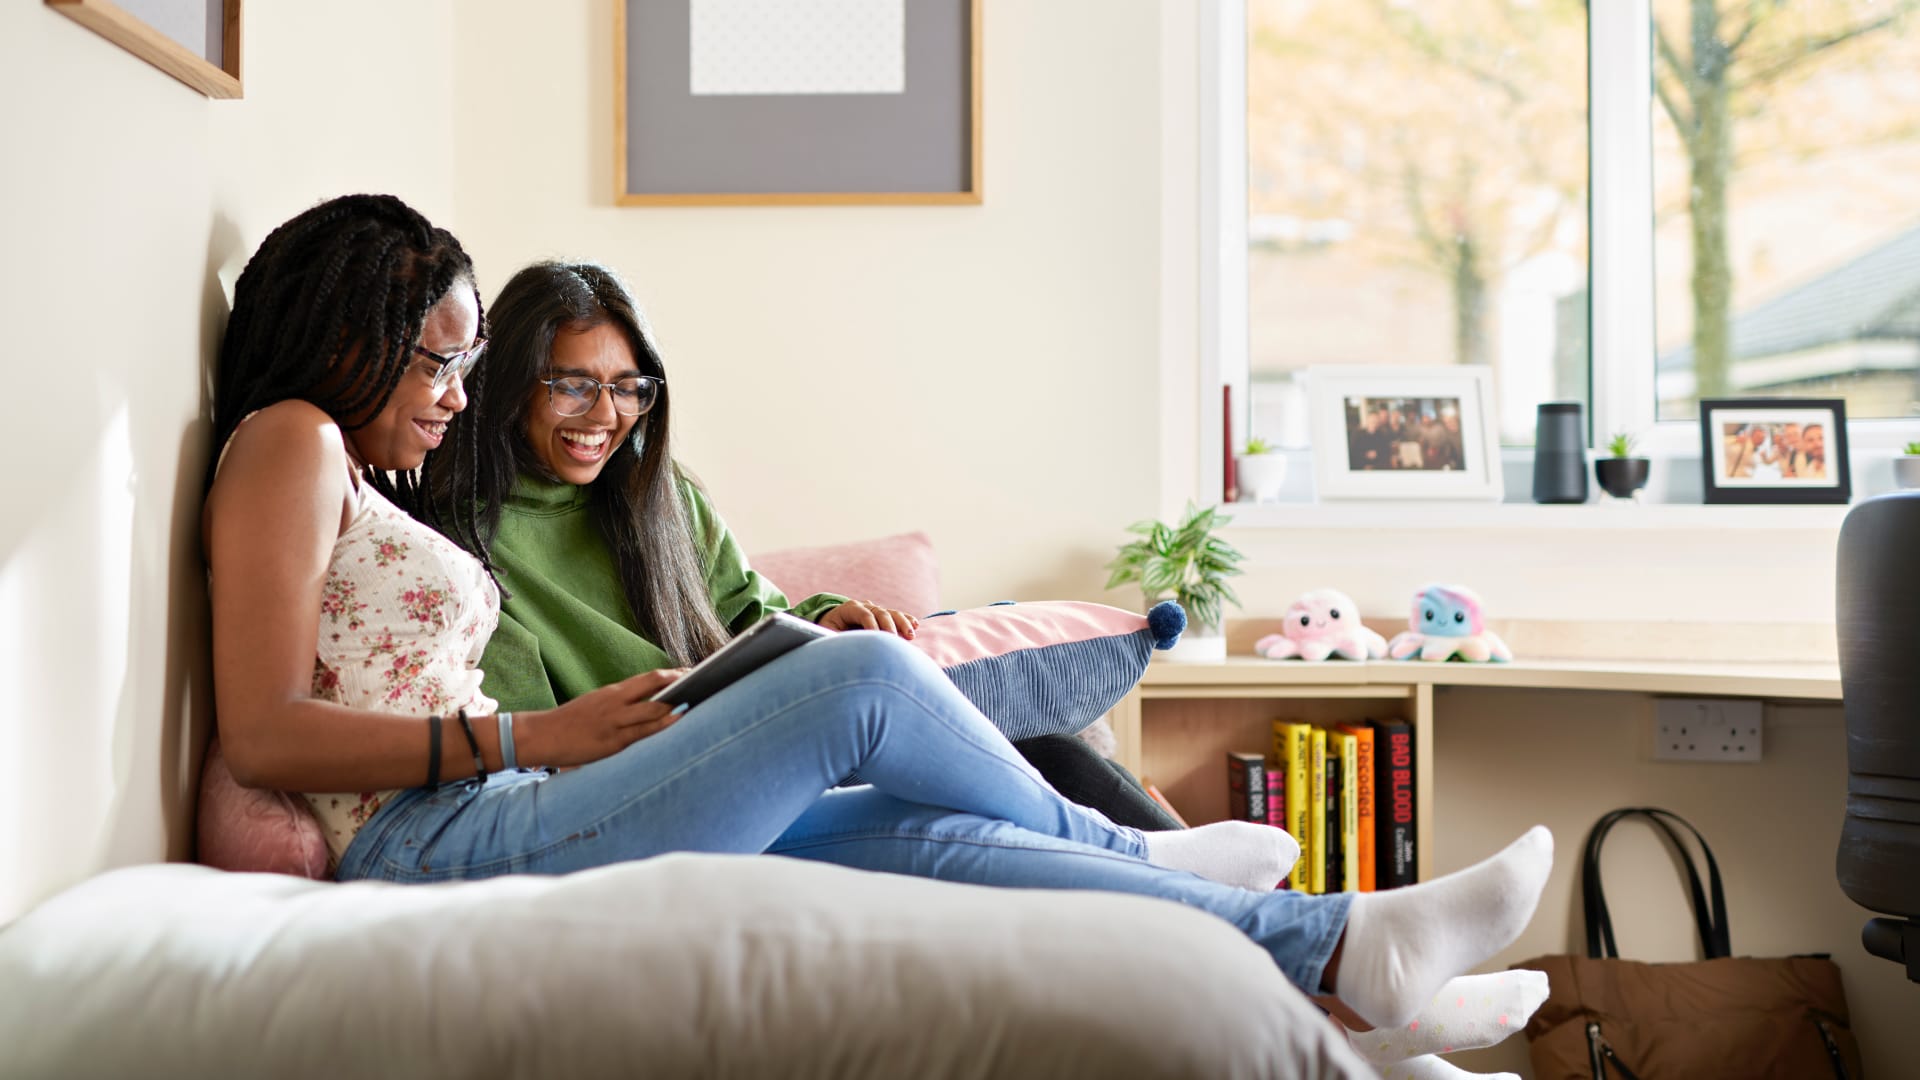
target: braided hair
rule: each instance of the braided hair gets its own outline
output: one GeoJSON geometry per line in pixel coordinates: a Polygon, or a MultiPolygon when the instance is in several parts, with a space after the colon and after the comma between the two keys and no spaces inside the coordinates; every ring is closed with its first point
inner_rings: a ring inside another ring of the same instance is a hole
{"type": "MultiPolygon", "coordinates": [[[[215,458],[244,417],[282,400],[303,399],[323,409],[346,431],[362,427],[379,415],[413,361],[412,350],[430,310],[458,284],[474,289],[473,263],[456,239],[395,197],[356,193],[313,206],[272,231],[249,260],[236,285],[234,305],[221,346],[214,393],[215,458]]],[[[393,474],[367,467],[364,477],[399,505],[415,513],[427,475],[393,474]]]]}
{"type": "MultiPolygon", "coordinates": [[[[487,545],[496,533],[503,508],[522,473],[557,480],[527,442],[527,418],[539,380],[548,376],[556,335],[613,324],[624,335],[643,373],[665,379],[664,366],[649,327],[628,290],[610,269],[591,263],[542,262],[519,271],[494,299],[488,354],[468,380],[469,407],[461,424],[450,427],[446,443],[429,455],[423,476],[429,481],[427,521],[464,509],[477,515],[477,535],[447,535],[487,563],[487,545]],[[471,468],[435,468],[435,459],[444,456],[471,468]]],[[[714,609],[679,487],[684,478],[669,454],[670,390],[663,385],[655,406],[637,420],[629,438],[613,449],[601,473],[589,488],[589,511],[612,556],[638,630],[681,666],[698,662],[730,637],[714,609]]]]}

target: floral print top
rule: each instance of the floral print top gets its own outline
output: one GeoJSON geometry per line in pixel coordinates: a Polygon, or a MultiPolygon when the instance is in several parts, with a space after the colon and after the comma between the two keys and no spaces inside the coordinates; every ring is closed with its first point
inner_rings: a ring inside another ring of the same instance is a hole
{"type": "MultiPolygon", "coordinates": [[[[451,739],[461,739],[452,715],[463,706],[470,717],[493,714],[498,704],[482,693],[479,659],[499,619],[499,595],[495,585],[478,560],[392,503],[370,485],[360,483],[358,510],[335,544],[322,591],[318,643],[312,686],[313,697],[351,707],[420,716],[439,714],[448,719],[451,739]]],[[[335,866],[359,829],[399,791],[304,794],[321,824],[335,866]]]]}

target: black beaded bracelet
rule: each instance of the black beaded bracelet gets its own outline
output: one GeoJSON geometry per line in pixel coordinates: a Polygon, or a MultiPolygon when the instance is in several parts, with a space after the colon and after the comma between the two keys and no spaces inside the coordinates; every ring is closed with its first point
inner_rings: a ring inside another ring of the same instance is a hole
{"type": "Polygon", "coordinates": [[[440,716],[436,714],[429,717],[430,762],[425,786],[431,789],[438,786],[441,767],[441,746],[442,738],[441,725],[442,721],[440,716]]]}
{"type": "Polygon", "coordinates": [[[482,784],[486,781],[488,774],[480,748],[465,709],[463,708],[457,711],[457,718],[471,751],[476,771],[476,777],[482,784]]]}

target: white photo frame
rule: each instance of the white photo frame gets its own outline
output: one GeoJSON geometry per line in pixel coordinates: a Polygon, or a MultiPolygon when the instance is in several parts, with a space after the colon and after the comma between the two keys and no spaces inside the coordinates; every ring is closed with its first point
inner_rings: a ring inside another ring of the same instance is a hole
{"type": "Polygon", "coordinates": [[[1500,501],[1504,493],[1492,369],[1485,365],[1437,366],[1340,365],[1309,367],[1307,377],[1317,497],[1323,500],[1431,500],[1500,501]]]}

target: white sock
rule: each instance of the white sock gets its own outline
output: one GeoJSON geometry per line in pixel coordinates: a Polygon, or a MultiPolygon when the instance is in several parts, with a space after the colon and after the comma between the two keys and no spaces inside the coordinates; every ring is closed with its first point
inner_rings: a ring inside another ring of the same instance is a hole
{"type": "Polygon", "coordinates": [[[1148,862],[1163,867],[1187,871],[1217,882],[1257,891],[1271,891],[1291,870],[1300,853],[1298,842],[1282,829],[1258,823],[1227,820],[1183,830],[1144,831],[1148,862]]]}
{"type": "Polygon", "coordinates": [[[1418,1056],[1491,1046],[1520,1030],[1549,995],[1547,973],[1528,968],[1455,978],[1446,983],[1412,1021],[1399,1027],[1347,1033],[1353,1046],[1369,1063],[1378,1067],[1418,1056]]]}
{"type": "Polygon", "coordinates": [[[1498,854],[1474,866],[1431,882],[1385,891],[1355,895],[1350,906],[1334,994],[1352,1010],[1377,1028],[1400,1028],[1411,1021],[1449,979],[1481,963],[1513,942],[1529,922],[1552,866],[1553,837],[1544,826],[1535,826],[1498,854]]]}
{"type": "Polygon", "coordinates": [[[1429,1054],[1394,1063],[1382,1068],[1380,1074],[1382,1080],[1458,1080],[1470,1077],[1484,1077],[1493,1080],[1522,1080],[1516,1073],[1481,1074],[1468,1072],[1437,1056],[1429,1054]]]}

